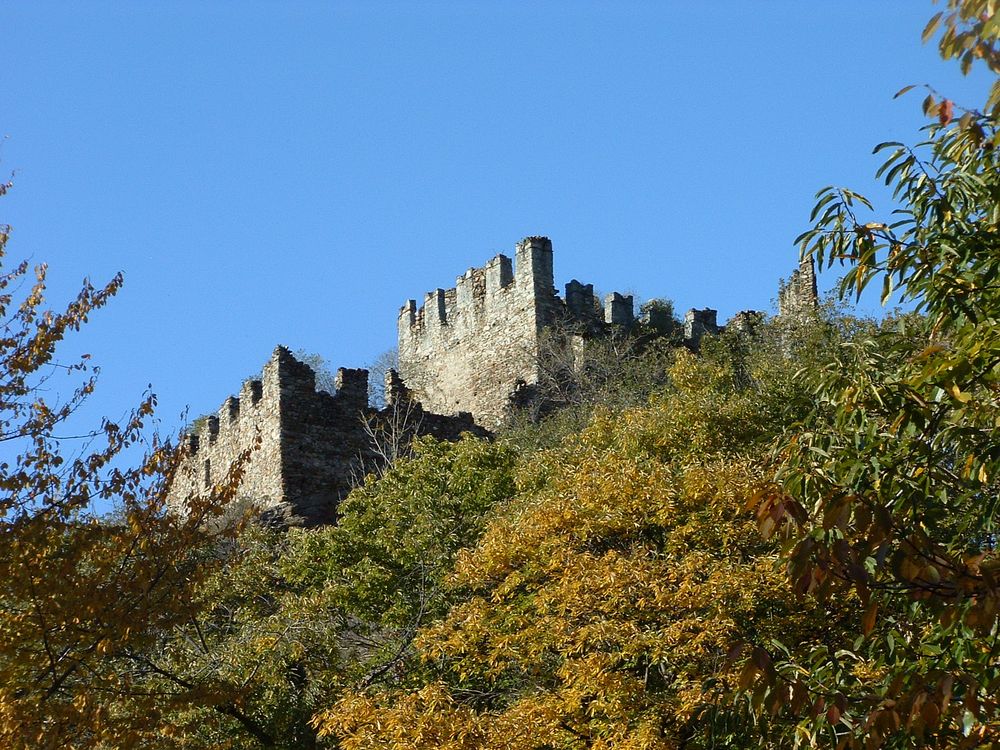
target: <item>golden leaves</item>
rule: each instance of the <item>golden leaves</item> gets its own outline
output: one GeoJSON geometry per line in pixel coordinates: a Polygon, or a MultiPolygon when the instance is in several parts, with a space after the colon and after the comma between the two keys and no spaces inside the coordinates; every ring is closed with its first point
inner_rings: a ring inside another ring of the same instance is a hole
{"type": "MultiPolygon", "coordinates": [[[[66,747],[155,747],[159,698],[133,689],[134,653],[154,645],[171,626],[190,617],[194,607],[192,591],[212,565],[206,560],[196,561],[197,550],[207,539],[200,517],[183,520],[164,515],[164,481],[176,465],[176,456],[155,440],[148,442],[143,429],[156,401],[150,393],[120,422],[105,420],[90,434],[91,441],[68,452],[54,435],[94,389],[87,354],[66,365],[56,359],[57,346],[70,331],[78,330],[94,311],[104,306],[123,284],[121,274],[99,289],[85,281],[78,295],[62,311],[44,310],[47,268],[43,263],[34,268],[34,283],[21,292],[17,284],[30,273],[27,262],[0,277],[0,440],[13,450],[0,466],[0,575],[5,581],[0,606],[0,745],[5,748],[66,747]],[[73,390],[54,398],[50,372],[56,369],[83,375],[73,390]],[[119,515],[113,519],[95,519],[91,503],[98,498],[115,504],[119,515]],[[134,466],[128,466],[122,457],[147,444],[150,452],[134,466]]],[[[7,235],[0,236],[0,258],[7,235]]]]}
{"type": "Polygon", "coordinates": [[[323,719],[326,730],[351,749],[442,746],[488,748],[539,747],[674,748],[682,732],[697,732],[699,717],[718,708],[720,697],[735,685],[739,667],[721,658],[747,627],[757,636],[780,629],[794,633],[812,614],[811,607],[792,604],[773,545],[761,540],[745,504],[765,473],[759,458],[705,448],[738,442],[729,435],[720,440],[719,425],[753,413],[727,382],[725,368],[681,354],[676,370],[677,391],[644,409],[597,415],[591,427],[544,456],[544,479],[494,518],[476,547],[460,556],[452,584],[471,594],[418,636],[417,645],[426,666],[444,681],[412,691],[394,692],[379,699],[349,693],[323,719]],[[774,614],[794,612],[779,624],[774,614]]]}

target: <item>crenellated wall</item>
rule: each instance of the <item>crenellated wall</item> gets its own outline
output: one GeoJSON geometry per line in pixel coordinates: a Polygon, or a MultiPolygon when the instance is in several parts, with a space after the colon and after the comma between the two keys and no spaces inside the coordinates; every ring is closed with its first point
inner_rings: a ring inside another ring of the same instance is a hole
{"type": "MultiPolygon", "coordinates": [[[[364,420],[393,420],[398,404],[380,412],[368,406],[368,370],[338,369],[334,394],[316,390],[314,371],[279,345],[265,365],[261,379],[246,381],[238,397],[228,396],[216,415],[207,416],[197,433],[184,436],[187,456],[168,493],[168,507],[182,513],[185,499],[223,481],[232,463],[260,437],[259,446],[253,451],[238,491],[240,498],[284,522],[309,525],[334,522],[338,504],[366,469],[370,469],[374,451],[364,420]]],[[[414,434],[433,434],[444,439],[456,439],[464,430],[482,435],[468,414],[448,418],[425,414],[419,405],[412,405],[405,428],[414,434]]],[[[394,398],[401,398],[398,385],[393,392],[394,398]]],[[[391,370],[387,379],[399,380],[391,370]]]]}
{"type": "Polygon", "coordinates": [[[415,300],[409,300],[401,309],[398,322],[399,368],[405,383],[427,410],[447,415],[468,410],[481,425],[493,429],[504,420],[512,395],[520,387],[538,382],[538,354],[541,331],[561,320],[570,330],[587,335],[602,335],[610,324],[629,327],[633,321],[632,298],[615,293],[607,297],[603,310],[594,295],[593,286],[572,279],[566,286],[566,296],[562,300],[554,289],[552,243],[545,237],[527,237],[516,245],[514,262],[503,254],[495,256],[483,268],[471,268],[456,280],[455,288],[435,290],[426,294],[423,305],[418,308],[415,300]]]}
{"type": "Polygon", "coordinates": [[[438,289],[426,294],[420,309],[412,299],[401,310],[398,323],[400,373],[407,386],[427,410],[442,414],[472,412],[477,422],[492,429],[501,421],[508,397],[519,381],[531,382],[539,334],[544,327],[554,321],[561,305],[553,286],[552,247],[548,238],[528,237],[517,245],[514,263],[506,255],[497,255],[481,268],[472,268],[458,278],[454,289],[438,289]]]}
{"type": "MultiPolygon", "coordinates": [[[[420,307],[411,299],[402,308],[398,317],[399,371],[386,373],[386,406],[379,412],[368,405],[368,371],[361,369],[338,369],[334,394],[317,391],[315,373],[283,347],[277,346],[258,380],[245,381],[238,397],[227,397],[217,413],[202,420],[197,434],[183,436],[187,455],[167,499],[172,511],[183,512],[185,499],[222,481],[233,461],[259,439],[239,488],[240,498],[288,523],[315,524],[335,522],[338,503],[380,457],[372,442],[372,425],[377,431],[394,430],[406,440],[419,433],[450,440],[467,431],[483,437],[502,423],[515,396],[528,394],[540,378],[539,348],[547,345],[579,347],[585,339],[629,329],[635,324],[632,297],[615,292],[598,301],[592,285],[570,280],[561,299],[554,288],[552,244],[546,237],[527,237],[516,245],[514,260],[502,254],[456,278],[455,287],[427,292],[420,307]],[[546,344],[543,334],[557,339],[546,344]]],[[[812,263],[805,260],[779,291],[779,315],[796,315],[817,307],[816,278],[812,263]]],[[[721,332],[715,309],[692,309],[685,314],[683,343],[696,350],[704,336],[721,332]]],[[[725,327],[751,334],[763,320],[761,312],[745,311],[737,314],[725,327]]],[[[670,332],[674,321],[651,316],[644,329],[670,332]]]]}
{"type": "Polygon", "coordinates": [[[282,362],[278,348],[264,367],[261,380],[245,380],[238,397],[229,396],[215,415],[210,415],[200,422],[200,429],[183,437],[188,456],[184,466],[174,479],[168,498],[168,505],[177,510],[188,495],[201,493],[223,480],[236,456],[254,444],[258,433],[262,441],[253,461],[248,464],[241,485],[241,494],[253,499],[263,507],[281,503],[284,497],[283,478],[280,469],[281,423],[280,411],[283,382],[282,362]]]}

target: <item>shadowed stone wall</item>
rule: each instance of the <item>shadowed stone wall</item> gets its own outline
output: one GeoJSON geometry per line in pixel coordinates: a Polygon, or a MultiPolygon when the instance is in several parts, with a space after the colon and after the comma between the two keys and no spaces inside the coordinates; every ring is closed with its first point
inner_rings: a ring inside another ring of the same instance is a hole
{"type": "Polygon", "coordinates": [[[406,405],[405,420],[400,420],[401,402],[409,398],[392,370],[387,378],[393,389],[386,408],[380,411],[368,406],[366,370],[340,369],[337,373],[335,393],[316,392],[314,371],[279,345],[265,365],[261,380],[245,382],[239,397],[228,397],[217,414],[207,418],[198,433],[183,437],[188,454],[168,493],[168,507],[175,512],[183,512],[184,500],[224,480],[231,464],[260,437],[260,446],[253,451],[238,492],[240,499],[287,523],[310,525],[335,522],[338,503],[379,458],[365,424],[381,424],[405,431],[407,440],[415,434],[430,434],[453,441],[465,430],[484,437],[487,433],[475,425],[469,413],[448,417],[425,413],[419,404],[406,405]]]}

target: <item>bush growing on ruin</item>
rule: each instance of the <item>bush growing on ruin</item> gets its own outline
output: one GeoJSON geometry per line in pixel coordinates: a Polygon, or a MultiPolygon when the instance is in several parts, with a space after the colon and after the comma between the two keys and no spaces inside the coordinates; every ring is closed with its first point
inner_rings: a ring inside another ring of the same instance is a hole
{"type": "Polygon", "coordinates": [[[520,394],[516,405],[501,432],[504,439],[528,450],[554,446],[565,436],[583,429],[597,407],[619,409],[644,404],[652,394],[666,385],[676,340],[641,325],[631,331],[613,330],[606,336],[586,339],[574,335],[574,329],[567,325],[554,325],[541,332],[537,357],[539,381],[520,394]]]}
{"type": "Polygon", "coordinates": [[[665,298],[652,298],[640,304],[640,324],[646,329],[669,339],[678,340],[683,334],[683,324],[675,313],[673,300],[665,298]]]}

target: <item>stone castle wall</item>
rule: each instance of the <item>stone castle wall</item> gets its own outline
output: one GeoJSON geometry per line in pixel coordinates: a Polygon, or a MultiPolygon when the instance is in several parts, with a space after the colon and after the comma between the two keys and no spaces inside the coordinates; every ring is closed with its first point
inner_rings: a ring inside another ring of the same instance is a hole
{"type": "Polygon", "coordinates": [[[253,451],[238,490],[239,499],[286,523],[311,525],[335,522],[338,503],[379,458],[367,425],[389,425],[406,433],[407,440],[416,434],[431,434],[443,439],[457,439],[462,432],[485,435],[468,414],[448,417],[425,413],[418,403],[406,407],[405,421],[399,421],[400,399],[408,398],[393,371],[389,374],[394,388],[389,394],[390,405],[380,411],[368,406],[368,371],[342,368],[337,373],[335,394],[316,391],[314,371],[283,347],[277,347],[264,367],[261,379],[246,381],[238,397],[228,397],[217,414],[208,417],[197,433],[184,437],[188,454],[168,493],[168,508],[182,513],[185,499],[223,481],[231,464],[259,438],[259,446],[253,451]]]}
{"type": "Polygon", "coordinates": [[[401,308],[398,321],[399,370],[407,386],[428,410],[442,414],[470,412],[478,423],[492,430],[503,422],[513,395],[520,388],[538,381],[538,355],[542,331],[560,321],[570,330],[588,335],[600,335],[610,325],[630,326],[633,321],[632,298],[616,293],[608,296],[602,309],[597,303],[592,286],[574,280],[568,283],[564,300],[554,290],[552,244],[546,237],[528,237],[517,244],[513,264],[507,255],[497,255],[481,268],[471,268],[456,280],[456,287],[428,292],[421,308],[411,299],[401,308]]]}
{"type": "Polygon", "coordinates": [[[530,237],[518,244],[513,265],[507,255],[496,255],[484,268],[474,268],[457,278],[455,288],[430,291],[419,310],[412,299],[403,306],[398,319],[399,374],[426,410],[442,414],[471,412],[479,424],[492,428],[501,421],[506,400],[518,382],[532,379],[540,331],[555,319],[559,304],[553,285],[552,247],[548,239],[530,237]]]}
{"type": "MultiPolygon", "coordinates": [[[[241,499],[286,522],[310,525],[334,522],[340,500],[381,458],[371,434],[372,425],[408,440],[421,433],[452,441],[467,431],[483,437],[502,424],[513,401],[539,383],[541,346],[578,348],[584,339],[634,326],[633,299],[614,292],[600,305],[591,286],[572,279],[561,299],[554,289],[552,243],[545,237],[528,237],[516,245],[514,261],[502,254],[456,279],[456,287],[428,292],[420,309],[412,299],[402,307],[398,320],[400,373],[387,372],[385,408],[378,412],[368,404],[367,370],[339,369],[334,394],[316,390],[315,373],[283,347],[277,347],[257,380],[246,381],[238,397],[229,396],[217,413],[206,418],[197,433],[184,437],[187,456],[168,493],[170,510],[183,513],[184,501],[223,481],[232,463],[258,440],[238,490],[241,499]]],[[[779,289],[779,315],[798,316],[817,307],[816,275],[811,261],[805,261],[779,289]]],[[[683,321],[683,343],[696,350],[703,336],[721,332],[715,309],[688,310],[683,321]]],[[[763,314],[744,310],[725,326],[751,333],[761,322],[763,314]]],[[[647,320],[654,330],[669,330],[673,321],[647,320]]]]}
{"type": "MultiPolygon", "coordinates": [[[[629,327],[634,323],[633,298],[616,293],[607,296],[602,307],[594,297],[593,286],[572,279],[565,287],[565,297],[559,298],[553,286],[552,244],[546,237],[528,237],[517,244],[514,264],[506,255],[497,255],[482,268],[472,268],[456,279],[456,287],[428,292],[421,308],[411,299],[402,307],[398,320],[399,371],[417,399],[429,410],[443,414],[470,411],[478,423],[492,430],[501,425],[519,390],[539,383],[539,355],[542,332],[548,327],[565,336],[562,346],[573,347],[573,339],[606,335],[614,326],[629,327]]],[[[817,307],[816,277],[812,263],[804,261],[779,291],[779,315],[798,315],[817,307]]],[[[688,309],[683,322],[683,344],[696,350],[703,336],[722,332],[715,309],[688,309]]],[[[743,310],[727,324],[741,331],[752,331],[761,319],[762,313],[743,310]]]]}
{"type": "Polygon", "coordinates": [[[167,506],[176,511],[181,509],[185,498],[202,493],[224,480],[232,464],[241,453],[253,446],[259,434],[260,444],[251,463],[247,465],[241,485],[241,494],[265,508],[280,503],[284,496],[284,485],[281,470],[281,446],[282,442],[280,409],[282,382],[279,359],[275,355],[265,364],[261,378],[245,381],[238,397],[229,396],[218,411],[201,421],[200,430],[184,435],[184,448],[187,453],[186,460],[171,483],[167,506]]]}
{"type": "Polygon", "coordinates": [[[800,316],[815,311],[818,306],[818,292],[816,272],[812,258],[807,258],[800,261],[799,268],[794,271],[789,279],[780,283],[778,295],[778,306],[779,316],[800,316]]]}

